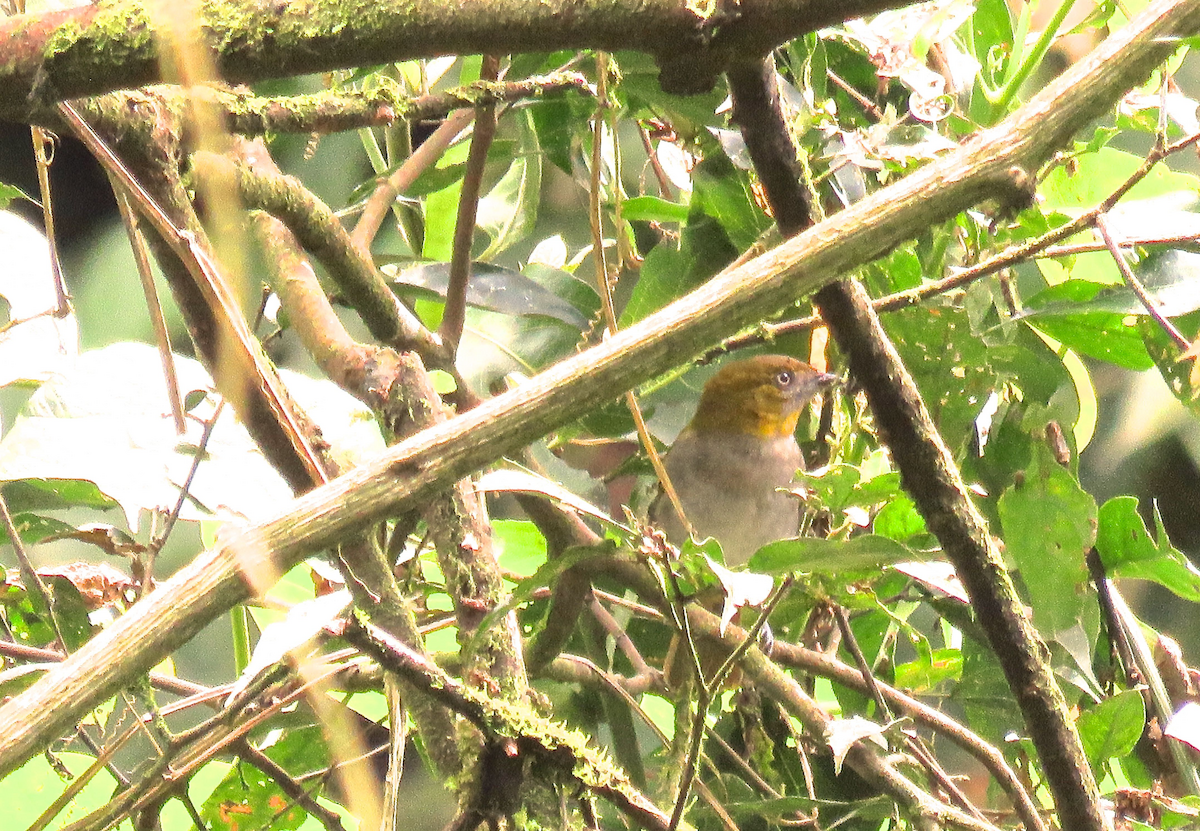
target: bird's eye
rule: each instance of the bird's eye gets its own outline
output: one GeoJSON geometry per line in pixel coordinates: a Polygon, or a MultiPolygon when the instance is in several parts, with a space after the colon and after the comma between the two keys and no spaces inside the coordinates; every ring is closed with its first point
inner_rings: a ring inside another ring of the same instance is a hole
{"type": "Polygon", "coordinates": [[[793,380],[793,376],[791,372],[784,369],[777,374],[776,379],[777,384],[781,387],[785,387],[791,384],[793,380]]]}

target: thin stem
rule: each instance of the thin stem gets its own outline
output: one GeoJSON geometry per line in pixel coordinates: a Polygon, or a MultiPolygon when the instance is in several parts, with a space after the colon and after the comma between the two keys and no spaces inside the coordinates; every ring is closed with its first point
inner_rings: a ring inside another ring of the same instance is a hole
{"type": "Polygon", "coordinates": [[[40,127],[32,126],[31,131],[44,223],[56,296],[55,317],[63,317],[70,313],[70,304],[59,256],[53,209],[53,202],[49,179],[49,168],[53,160],[53,148],[54,136],[40,127]]]}
{"type": "MultiPolygon", "coordinates": [[[[439,333],[452,355],[456,353],[462,336],[467,304],[467,291],[471,273],[471,251],[482,184],[488,153],[498,124],[494,102],[476,107],[474,127],[459,198],[446,297],[439,333]]],[[[481,70],[482,80],[494,81],[499,77],[500,62],[497,56],[485,56],[481,70]]]]}
{"type": "Polygon", "coordinates": [[[690,795],[692,786],[697,777],[708,708],[711,703],[711,698],[701,675],[698,684],[698,691],[694,702],[695,710],[691,723],[691,730],[687,738],[688,742],[683,771],[668,827],[668,831],[677,831],[690,795]]]}
{"type": "Polygon", "coordinates": [[[52,594],[34,567],[11,514],[6,500],[0,489],[0,518],[18,560],[23,579],[27,583],[26,588],[37,596],[47,611],[55,636],[57,644],[64,655],[69,653],[57,613],[52,594]]]}
{"type": "Polygon", "coordinates": [[[745,639],[730,653],[707,686],[715,694],[719,687],[733,667],[757,640],[760,634],[766,626],[771,614],[788,593],[794,581],[794,576],[789,574],[784,579],[773,595],[763,607],[758,617],[749,631],[745,639]]]}
{"type": "Polygon", "coordinates": [[[186,422],[170,337],[150,262],[148,247],[125,191],[113,182],[113,190],[117,197],[118,208],[130,242],[147,307],[162,365],[169,403],[177,434],[182,436],[186,431],[186,422]]]}
{"type": "Polygon", "coordinates": [[[826,75],[835,85],[853,99],[863,108],[867,115],[877,122],[882,121],[884,117],[883,111],[872,101],[861,93],[831,69],[827,68],[826,75]]]}
{"type": "Polygon", "coordinates": [[[1148,313],[1175,342],[1177,346],[1185,350],[1190,346],[1190,342],[1159,309],[1156,301],[1150,296],[1145,287],[1133,272],[1124,255],[1112,236],[1108,221],[1105,215],[1097,215],[1094,224],[1115,262],[1126,284],[1146,309],[1148,313]]]}
{"type": "Polygon", "coordinates": [[[451,113],[438,129],[426,139],[396,171],[384,180],[380,180],[367,202],[351,235],[352,243],[369,259],[371,244],[391,206],[398,195],[411,186],[419,174],[433,164],[458,137],[471,121],[475,111],[468,109],[461,109],[451,113]]]}
{"type": "Polygon", "coordinates": [[[1052,18],[1046,25],[1033,49],[1024,57],[1016,71],[1011,73],[994,100],[995,111],[1002,112],[1006,109],[1030,75],[1040,64],[1067,16],[1074,6],[1075,0],[1063,0],[1052,18]]]}
{"type": "MultiPolygon", "coordinates": [[[[598,52],[596,57],[597,65],[597,109],[593,123],[589,207],[597,288],[602,300],[602,308],[607,330],[611,335],[619,331],[604,248],[601,173],[603,163],[604,113],[610,105],[607,89],[608,61],[606,53],[598,52]]],[[[688,534],[693,535],[694,529],[686,515],[677,492],[672,483],[646,423],[635,392],[631,389],[625,393],[626,404],[634,420],[640,443],[647,455],[666,496],[688,534]]],[[[614,154],[619,154],[619,148],[614,147],[614,154]]],[[[614,182],[614,188],[619,190],[619,185],[614,182]]]]}
{"type": "Polygon", "coordinates": [[[654,174],[657,183],[660,196],[666,199],[671,199],[671,188],[669,179],[658,158],[653,146],[651,137],[645,127],[638,124],[638,133],[647,156],[648,162],[654,174]]]}

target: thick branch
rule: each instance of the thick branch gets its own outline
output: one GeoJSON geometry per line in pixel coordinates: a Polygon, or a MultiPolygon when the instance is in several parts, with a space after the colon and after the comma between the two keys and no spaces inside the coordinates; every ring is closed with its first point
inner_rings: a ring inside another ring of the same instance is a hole
{"type": "Polygon", "coordinates": [[[782,310],[830,279],[866,263],[926,227],[949,218],[978,201],[1013,192],[1010,168],[1036,166],[1173,52],[1178,37],[1200,29],[1200,0],[1158,0],[1071,70],[996,128],[979,133],[947,156],[753,260],[714,277],[708,284],[646,319],[458,417],[428,429],[387,450],[379,458],[292,502],[276,518],[227,536],[43,678],[0,709],[0,776],[6,775],[138,673],[146,671],[248,593],[239,572],[269,558],[283,568],[382,517],[413,509],[427,496],[644,381],[725,336],[782,310]]]}
{"type": "MultiPolygon", "coordinates": [[[[936,429],[912,379],[871,308],[870,300],[856,279],[832,283],[817,293],[815,300],[843,350],[847,353],[855,379],[865,387],[873,412],[909,490],[959,572],[984,572],[995,577],[968,581],[976,607],[987,610],[1022,608],[983,520],[971,502],[955,463],[936,429]],[[918,441],[923,452],[911,452],[918,441]]],[[[1047,648],[1022,614],[1023,625],[1010,614],[997,614],[982,622],[1003,665],[1047,769],[1047,773],[1065,828],[1103,828],[1096,785],[1049,663],[1047,648]],[[1025,660],[1014,660],[1013,653],[1029,657],[1025,660]],[[1039,691],[1035,694],[1021,692],[1026,688],[1039,691]]],[[[781,232],[789,237],[811,224],[807,196],[795,173],[797,159],[780,107],[773,62],[767,59],[751,67],[731,69],[728,75],[735,116],[781,232]]]]}
{"type": "MultiPolygon", "coordinates": [[[[908,4],[902,0],[862,0],[849,4],[832,0],[745,0],[716,3],[706,18],[699,10],[703,4],[666,0],[614,3],[603,0],[467,0],[451,3],[439,0],[295,0],[267,3],[214,0],[202,4],[196,28],[207,36],[221,78],[237,83],[449,54],[499,54],[593,48],[642,51],[654,55],[663,69],[663,87],[680,93],[709,90],[731,58],[760,55],[791,38],[846,19],[908,4]]],[[[117,0],[39,15],[16,16],[0,21],[0,117],[24,121],[57,101],[159,81],[158,36],[147,6],[134,0],[117,0]]]]}

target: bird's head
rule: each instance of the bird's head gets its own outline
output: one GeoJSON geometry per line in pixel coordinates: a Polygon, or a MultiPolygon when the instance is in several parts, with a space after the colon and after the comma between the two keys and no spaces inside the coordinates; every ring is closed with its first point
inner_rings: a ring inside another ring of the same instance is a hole
{"type": "Polygon", "coordinates": [[[836,376],[818,371],[803,361],[783,355],[765,355],[726,364],[705,384],[697,411],[688,428],[697,432],[725,432],[744,433],[765,438],[788,436],[794,433],[800,413],[813,397],[836,380],[836,376]]]}

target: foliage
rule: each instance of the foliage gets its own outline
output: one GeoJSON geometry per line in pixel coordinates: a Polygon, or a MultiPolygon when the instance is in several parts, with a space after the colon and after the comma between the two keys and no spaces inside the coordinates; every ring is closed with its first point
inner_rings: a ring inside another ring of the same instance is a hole
{"type": "MultiPolygon", "coordinates": [[[[764,547],[749,568],[775,577],[786,590],[772,598],[775,656],[825,710],[823,736],[776,695],[747,655],[745,672],[758,683],[709,686],[663,683],[681,608],[672,599],[722,582],[731,595],[747,592],[749,576],[713,568],[720,546],[686,544],[678,562],[656,557],[660,541],[633,519],[654,491],[626,400],[586,413],[499,467],[544,469],[548,474],[485,478],[505,594],[460,632],[464,600],[431,540],[439,537],[435,515],[394,517],[368,540],[388,553],[424,637],[418,645],[464,683],[502,692],[478,665],[488,639],[515,612],[535,692],[502,725],[475,721],[478,765],[455,775],[417,728],[413,744],[432,773],[458,793],[462,822],[502,816],[533,827],[557,816],[560,801],[571,825],[650,822],[613,795],[640,792],[669,817],[677,800],[696,828],[774,828],[817,817],[824,828],[915,825],[917,812],[854,768],[853,748],[908,754],[900,767],[923,783],[926,771],[967,776],[980,827],[1011,827],[1031,820],[1013,805],[1023,790],[1030,805],[1052,806],[1027,725],[937,538],[907,491],[854,380],[801,421],[815,463],[796,483],[804,501],[807,535],[764,547]],[[570,548],[554,536],[541,513],[518,511],[512,492],[575,509],[608,539],[570,548]],[[863,675],[939,707],[970,731],[966,740],[854,679],[863,675]],[[591,750],[532,751],[546,717],[592,736],[591,750]],[[638,563],[639,583],[601,565],[622,551],[638,563]],[[689,735],[704,735],[695,789],[688,791],[689,735]],[[842,673],[792,646],[826,647],[842,673]],[[989,753],[1017,772],[1001,784],[989,753]],[[501,761],[510,752],[528,763],[516,773],[501,761]],[[595,592],[570,594],[581,572],[595,592]]],[[[858,272],[977,504],[999,540],[1076,721],[1088,765],[1130,818],[1169,827],[1194,820],[1200,793],[1194,760],[1163,735],[1171,715],[1197,691],[1172,642],[1136,619],[1103,575],[1158,583],[1189,603],[1200,599],[1200,572],[1169,541],[1157,509],[1126,495],[1101,502],[1080,483],[1078,465],[1101,415],[1092,375],[1108,366],[1157,370],[1183,405],[1195,409],[1191,366],[1180,344],[1149,314],[1113,257],[1120,257],[1186,339],[1195,335],[1198,180],[1127,148],[1182,149],[1197,137],[1196,107],[1171,76],[1180,57],[1036,173],[1037,198],[1018,212],[987,205],[925,230],[858,272]],[[1038,240],[1041,247],[1002,269],[988,269],[998,254],[1038,240]],[[1092,230],[1100,223],[1124,244],[1110,253],[1092,230]],[[1096,209],[1134,176],[1136,184],[1109,210],[1096,209]],[[920,302],[895,309],[890,296],[916,289],[920,302]],[[1143,814],[1132,815],[1134,797],[1155,795],[1143,814]]],[[[626,328],[703,284],[753,246],[770,243],[774,221],[723,91],[683,98],[662,91],[648,57],[636,53],[526,53],[504,59],[505,84],[576,72],[584,82],[494,105],[497,138],[478,153],[469,130],[411,178],[377,235],[367,241],[389,287],[431,332],[465,302],[465,322],[452,371],[436,373],[440,392],[483,394],[512,385],[599,341],[608,324],[626,328]],[[462,194],[480,188],[468,252],[454,242],[462,194]],[[473,262],[463,301],[453,291],[455,257],[473,262]]],[[[150,589],[155,558],[176,528],[197,527],[212,546],[223,528],[265,520],[287,507],[288,487],[226,407],[201,363],[176,355],[181,393],[188,395],[178,432],[152,347],[124,342],[77,353],[74,316],[54,309],[54,273],[31,229],[0,213],[0,244],[17,262],[0,273],[13,325],[0,335],[0,379],[13,388],[35,389],[0,440],[0,479],[15,531],[36,560],[49,549],[91,568],[11,570],[3,587],[3,617],[13,646],[73,650],[150,589]]],[[[125,681],[131,689],[94,711],[67,745],[50,747],[0,783],[14,826],[55,827],[96,812],[87,828],[161,811],[162,828],[347,828],[378,813],[375,778],[356,790],[331,767],[355,755],[337,733],[344,729],[370,748],[403,734],[393,687],[341,637],[346,555],[313,556],[240,608],[222,639],[236,660],[195,667],[203,686],[176,683],[172,666],[125,681]],[[194,715],[202,703],[224,700],[223,716],[194,715]],[[134,713],[154,741],[132,744],[134,713]],[[158,765],[171,764],[177,784],[160,788],[158,765]],[[108,769],[95,764],[99,747],[116,752],[108,769]]],[[[820,204],[833,212],[957,147],[969,135],[997,124],[1047,73],[1047,48],[1067,31],[1061,20],[1032,23],[1026,4],[932,3],[847,22],[780,45],[773,57],[803,179],[820,204]]],[[[395,425],[380,402],[355,403],[331,380],[283,374],[285,386],[319,426],[343,471],[380,452],[395,425]]],[[[447,57],[368,67],[326,75],[322,82],[342,94],[397,88],[415,97],[477,82],[487,64],[478,57],[447,57]]],[[[385,178],[415,159],[407,121],[359,128],[356,151],[341,162],[348,226],[385,178]]],[[[806,301],[731,341],[839,368],[843,363],[806,301]]],[[[688,418],[710,366],[686,366],[635,392],[661,449],[688,418]]],[[[258,333],[282,362],[304,317],[279,278],[258,333]]],[[[55,655],[13,649],[0,688],[11,696],[31,685],[55,655]]],[[[1096,38],[1121,22],[1105,3],[1077,31],[1096,38]]],[[[320,172],[296,159],[288,171],[312,187],[320,172]]],[[[945,778],[924,789],[954,805],[945,778]]]]}

